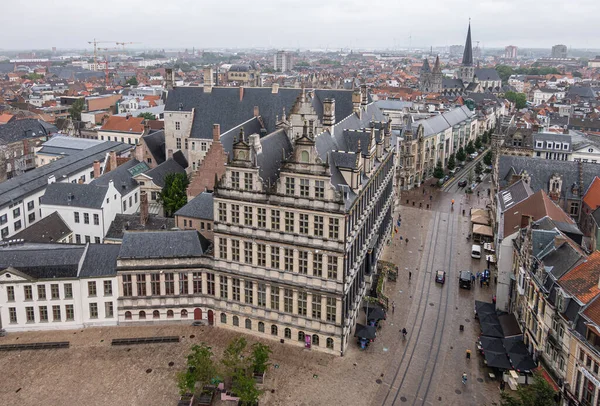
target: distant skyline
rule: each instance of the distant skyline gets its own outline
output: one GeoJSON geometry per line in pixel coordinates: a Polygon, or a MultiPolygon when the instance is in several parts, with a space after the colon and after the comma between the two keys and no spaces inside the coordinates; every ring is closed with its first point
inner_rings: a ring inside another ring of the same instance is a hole
{"type": "MultiPolygon", "coordinates": [[[[372,49],[425,48],[464,44],[469,18],[472,24],[473,46],[479,45],[485,48],[502,48],[511,44],[523,48],[549,48],[556,44],[566,44],[569,48],[598,49],[600,45],[595,17],[600,13],[600,3],[596,0],[579,0],[571,4],[556,0],[546,0],[543,5],[533,0],[430,0],[426,3],[418,2],[408,3],[391,0],[371,0],[367,2],[356,0],[256,0],[250,3],[237,0],[208,1],[180,0],[163,1],[151,0],[131,0],[126,2],[111,0],[96,2],[65,0],[46,1],[30,0],[14,3],[0,15],[3,37],[1,49],[41,49],[62,48],[93,49],[87,42],[96,39],[105,41],[136,42],[130,48],[287,48],[319,48],[323,49],[356,48],[372,49]]],[[[109,43],[100,46],[113,47],[117,46],[109,43]]]]}

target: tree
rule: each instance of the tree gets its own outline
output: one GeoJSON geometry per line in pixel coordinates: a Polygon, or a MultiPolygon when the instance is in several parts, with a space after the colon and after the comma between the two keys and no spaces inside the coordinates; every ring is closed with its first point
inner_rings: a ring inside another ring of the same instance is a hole
{"type": "Polygon", "coordinates": [[[497,65],[496,67],[496,71],[497,71],[503,83],[505,83],[508,81],[509,77],[515,73],[512,67],[504,65],[497,65]]]}
{"type": "Polygon", "coordinates": [[[439,159],[434,170],[433,175],[435,178],[440,179],[444,177],[444,172],[441,161],[439,159]]]}
{"type": "Polygon", "coordinates": [[[518,109],[522,109],[526,107],[527,107],[527,98],[525,94],[524,93],[520,93],[509,91],[505,93],[505,98],[511,102],[515,103],[515,107],[518,109]]]}
{"type": "Polygon", "coordinates": [[[482,167],[481,161],[478,161],[475,167],[475,171],[478,176],[482,174],[483,170],[483,165],[482,167]]]}
{"type": "Polygon", "coordinates": [[[163,206],[165,212],[165,216],[169,217],[173,217],[174,213],[186,204],[187,204],[187,196],[186,192],[189,182],[186,173],[168,173],[165,178],[165,185],[159,195],[159,201],[163,206]]]}
{"type": "Polygon", "coordinates": [[[142,117],[147,120],[156,120],[156,116],[153,114],[149,112],[143,112],[145,113],[141,113],[136,117],[142,117]]]}
{"type": "Polygon", "coordinates": [[[224,351],[223,356],[221,362],[224,367],[226,375],[237,377],[237,371],[241,370],[245,371],[247,368],[247,364],[244,358],[244,352],[248,343],[244,337],[239,337],[232,340],[224,351]]]}
{"type": "Polygon", "coordinates": [[[210,382],[212,378],[216,375],[216,367],[212,358],[213,357],[212,348],[203,343],[202,344],[192,346],[191,353],[187,356],[186,369],[177,374],[177,380],[179,389],[181,394],[190,392],[194,392],[197,382],[202,387],[210,382]]]}
{"type": "Polygon", "coordinates": [[[474,179],[473,173],[473,169],[471,168],[468,173],[467,178],[469,184],[472,184],[474,179]]]}
{"type": "Polygon", "coordinates": [[[485,155],[483,159],[485,165],[492,165],[492,160],[493,156],[491,151],[488,151],[485,155]]]}
{"type": "Polygon", "coordinates": [[[474,145],[477,150],[481,148],[482,146],[482,144],[481,137],[477,137],[475,141],[475,144],[474,145]]]}
{"type": "Polygon", "coordinates": [[[489,132],[487,131],[484,132],[481,137],[481,143],[485,145],[489,144],[488,143],[489,137],[492,135],[490,134],[492,130],[489,130],[489,132]]]}
{"type": "Polygon", "coordinates": [[[232,385],[232,390],[239,399],[241,405],[253,406],[257,404],[259,398],[263,391],[258,389],[254,378],[243,369],[240,369],[236,371],[232,385]]]}
{"type": "Polygon", "coordinates": [[[269,365],[269,357],[272,352],[269,346],[261,343],[256,343],[252,345],[252,353],[250,357],[250,361],[252,365],[252,369],[254,373],[262,375],[266,370],[269,365]]]}
{"type": "Polygon", "coordinates": [[[448,160],[448,162],[447,166],[449,170],[453,170],[456,167],[455,154],[451,154],[448,160]]]}
{"type": "Polygon", "coordinates": [[[85,99],[83,98],[79,98],[81,99],[78,99],[73,103],[69,109],[69,113],[74,121],[81,121],[81,113],[85,107],[85,99]]]}
{"type": "Polygon", "coordinates": [[[464,147],[460,147],[457,153],[456,154],[456,159],[461,162],[464,162],[466,159],[466,154],[463,148],[464,147]]]}
{"type": "Polygon", "coordinates": [[[574,71],[573,73],[572,71],[572,75],[573,77],[582,78],[582,76],[581,72],[577,71],[574,71]]]}
{"type": "Polygon", "coordinates": [[[134,76],[133,76],[127,80],[126,83],[132,86],[136,86],[138,85],[138,81],[136,77],[134,76]]]}
{"type": "Polygon", "coordinates": [[[473,140],[469,141],[465,149],[467,154],[473,154],[475,152],[475,148],[473,144],[473,140]]]}
{"type": "Polygon", "coordinates": [[[556,393],[548,382],[546,382],[540,375],[535,375],[533,384],[527,385],[519,385],[516,392],[516,397],[506,392],[502,392],[500,404],[502,406],[554,406],[558,405],[556,398],[556,393]]]}

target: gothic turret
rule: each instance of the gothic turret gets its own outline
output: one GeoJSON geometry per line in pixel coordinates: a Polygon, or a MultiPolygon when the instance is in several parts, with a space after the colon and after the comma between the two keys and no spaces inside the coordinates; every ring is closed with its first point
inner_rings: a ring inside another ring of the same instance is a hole
{"type": "Polygon", "coordinates": [[[469,23],[467,37],[462,61],[462,65],[459,69],[458,77],[462,80],[465,87],[470,83],[473,82],[474,75],[473,58],[473,54],[470,21],[469,23]]]}

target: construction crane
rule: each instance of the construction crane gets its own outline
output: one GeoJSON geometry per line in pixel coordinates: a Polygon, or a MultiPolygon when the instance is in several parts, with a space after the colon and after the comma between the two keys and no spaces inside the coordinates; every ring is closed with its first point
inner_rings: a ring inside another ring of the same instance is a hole
{"type": "Polygon", "coordinates": [[[123,50],[124,52],[125,50],[125,45],[134,44],[140,44],[140,42],[116,42],[117,45],[121,45],[123,50]]]}
{"type": "MultiPolygon", "coordinates": [[[[108,87],[109,83],[108,61],[108,60],[109,59],[105,58],[105,87],[108,87]]],[[[118,47],[108,48],[102,48],[98,47],[97,49],[100,51],[107,51],[116,50],[120,49],[118,47]]]]}
{"type": "Polygon", "coordinates": [[[93,44],[94,48],[94,63],[96,67],[97,65],[97,44],[106,43],[114,43],[114,41],[99,41],[94,38],[94,40],[92,41],[88,41],[88,44],[93,44]]]}

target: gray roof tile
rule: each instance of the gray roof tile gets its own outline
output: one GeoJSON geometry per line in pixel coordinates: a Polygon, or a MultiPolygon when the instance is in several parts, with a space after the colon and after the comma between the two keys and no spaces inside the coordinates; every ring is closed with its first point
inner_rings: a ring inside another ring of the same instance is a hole
{"type": "Polygon", "coordinates": [[[175,216],[182,216],[213,221],[214,219],[214,213],[213,206],[214,208],[213,194],[209,192],[203,192],[192,199],[175,213],[175,216]]]}
{"type": "Polygon", "coordinates": [[[201,239],[197,231],[166,231],[162,232],[126,232],[123,237],[123,240],[119,254],[119,258],[123,259],[134,258],[175,258],[198,257],[202,256],[204,252],[201,239]]]}
{"type": "Polygon", "coordinates": [[[116,265],[117,257],[120,252],[121,246],[117,244],[89,244],[87,248],[84,261],[79,272],[79,276],[83,278],[90,277],[99,277],[112,276],[116,275],[116,265]]]}
{"type": "Polygon", "coordinates": [[[41,199],[41,204],[45,205],[62,206],[67,206],[98,209],[102,208],[103,203],[108,191],[108,186],[89,184],[65,183],[54,183],[49,185],[41,199]]]}
{"type": "Polygon", "coordinates": [[[11,239],[22,239],[26,242],[37,243],[46,243],[57,242],[62,238],[72,233],[72,231],[57,212],[53,212],[52,214],[41,219],[37,222],[11,237],[11,239]]]}

